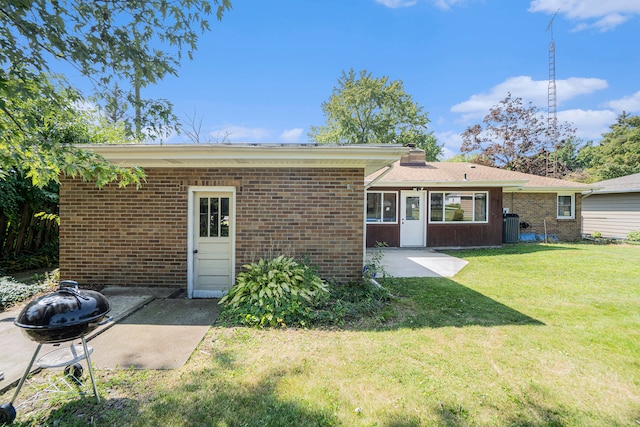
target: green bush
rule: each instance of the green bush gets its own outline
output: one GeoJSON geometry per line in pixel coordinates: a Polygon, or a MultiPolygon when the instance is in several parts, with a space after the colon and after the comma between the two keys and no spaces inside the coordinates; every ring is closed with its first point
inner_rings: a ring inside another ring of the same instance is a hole
{"type": "Polygon", "coordinates": [[[231,288],[228,294],[221,299],[220,303],[225,305],[225,317],[237,322],[251,326],[265,327],[274,326],[307,326],[313,317],[313,306],[320,300],[327,297],[327,288],[314,269],[307,264],[282,255],[274,259],[268,260],[261,259],[257,262],[242,266],[245,270],[238,274],[235,285],[231,288]]]}
{"type": "Polygon", "coordinates": [[[627,242],[628,241],[635,242],[640,242],[640,230],[636,230],[638,231],[633,231],[628,233],[626,237],[627,242]]]}
{"type": "Polygon", "coordinates": [[[591,235],[592,237],[597,239],[602,238],[602,233],[598,231],[594,231],[591,235]]]}
{"type": "Polygon", "coordinates": [[[33,284],[27,284],[15,281],[12,277],[0,277],[0,310],[3,310],[17,303],[25,300],[36,294],[52,289],[57,286],[59,279],[59,270],[55,270],[52,274],[43,276],[44,278],[33,284]]]}

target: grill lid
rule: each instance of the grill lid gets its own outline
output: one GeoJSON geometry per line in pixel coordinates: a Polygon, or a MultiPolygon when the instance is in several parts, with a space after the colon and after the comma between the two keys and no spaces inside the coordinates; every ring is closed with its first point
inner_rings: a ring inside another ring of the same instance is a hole
{"type": "Polygon", "coordinates": [[[37,298],[24,307],[14,322],[16,326],[28,329],[52,329],[65,328],[92,322],[105,316],[110,310],[110,306],[106,297],[99,292],[88,290],[77,290],[77,283],[70,281],[62,281],[57,291],[37,298]]]}

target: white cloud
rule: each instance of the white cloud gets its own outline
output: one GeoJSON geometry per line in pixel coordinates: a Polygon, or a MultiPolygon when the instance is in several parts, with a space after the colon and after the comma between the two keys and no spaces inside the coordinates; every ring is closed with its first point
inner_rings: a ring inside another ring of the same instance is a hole
{"type": "Polygon", "coordinates": [[[435,136],[439,145],[444,145],[442,159],[448,159],[460,153],[460,147],[462,144],[462,138],[461,134],[451,131],[447,131],[443,132],[434,132],[434,136],[435,136]]]}
{"type": "Polygon", "coordinates": [[[620,113],[624,111],[630,113],[635,113],[640,112],[640,90],[634,94],[630,96],[626,96],[620,99],[611,101],[605,104],[608,107],[620,113]]]}
{"type": "Polygon", "coordinates": [[[295,129],[284,130],[280,136],[280,140],[283,142],[288,143],[295,143],[300,142],[300,139],[304,131],[304,129],[300,128],[293,128],[295,129]]]}
{"type": "MultiPolygon", "coordinates": [[[[472,95],[468,100],[455,105],[451,108],[452,112],[462,114],[463,121],[484,117],[490,109],[506,97],[507,93],[511,93],[513,97],[518,97],[523,99],[525,103],[531,102],[539,108],[546,108],[548,100],[548,80],[535,81],[529,76],[517,76],[509,78],[495,86],[486,93],[472,95]]],[[[559,104],[577,96],[592,93],[598,90],[605,89],[608,85],[606,80],[595,78],[583,78],[573,77],[568,79],[556,81],[556,89],[559,104]]]]}
{"type": "Polygon", "coordinates": [[[636,0],[532,0],[529,8],[529,12],[540,12],[550,14],[554,14],[558,12],[570,19],[579,22],[574,30],[579,31],[584,29],[593,28],[603,31],[608,31],[630,19],[635,15],[640,15],[640,1],[636,0]]]}
{"type": "Polygon", "coordinates": [[[586,140],[595,140],[600,139],[602,134],[608,132],[611,124],[615,123],[617,116],[615,112],[608,110],[589,110],[573,109],[573,110],[558,111],[558,119],[561,123],[565,121],[571,123],[576,129],[576,136],[586,140]]]}
{"type": "Polygon", "coordinates": [[[417,2],[417,0],[374,0],[378,3],[390,8],[394,8],[409,7],[414,6],[417,2]]]}

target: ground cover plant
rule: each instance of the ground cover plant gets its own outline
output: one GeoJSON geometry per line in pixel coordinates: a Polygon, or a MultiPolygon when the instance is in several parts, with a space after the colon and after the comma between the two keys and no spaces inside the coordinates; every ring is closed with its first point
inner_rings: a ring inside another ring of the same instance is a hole
{"type": "MultiPolygon", "coordinates": [[[[183,368],[173,371],[99,371],[97,381],[103,401],[96,405],[90,395],[19,413],[16,425],[174,426],[179,425],[254,426],[637,426],[640,412],[640,245],[518,244],[499,249],[464,251],[452,253],[470,262],[455,278],[387,279],[382,282],[394,296],[366,319],[344,323],[343,328],[289,329],[262,329],[214,325],[183,368]]],[[[36,378],[41,381],[54,374],[46,370],[36,378]]]]}
{"type": "Polygon", "coordinates": [[[36,275],[24,281],[20,281],[10,276],[6,276],[0,277],[0,311],[12,306],[42,292],[50,291],[57,286],[59,278],[59,270],[55,269],[50,273],[45,273],[42,275],[36,275]]]}

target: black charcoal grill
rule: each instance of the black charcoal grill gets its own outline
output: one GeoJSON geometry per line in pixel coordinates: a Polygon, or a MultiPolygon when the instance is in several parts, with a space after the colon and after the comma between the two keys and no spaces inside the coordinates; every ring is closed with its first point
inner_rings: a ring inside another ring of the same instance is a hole
{"type": "Polygon", "coordinates": [[[60,355],[55,355],[48,359],[55,359],[57,364],[37,363],[42,367],[57,367],[69,363],[65,372],[73,372],[76,377],[81,376],[82,368],[77,362],[86,358],[96,400],[99,403],[99,398],[90,359],[91,349],[86,345],[86,335],[112,319],[107,316],[110,310],[110,305],[106,297],[99,292],[88,290],[79,290],[77,282],[73,281],[61,281],[59,289],[54,292],[35,299],[25,306],[14,322],[30,339],[39,343],[33,356],[26,370],[17,387],[11,402],[0,406],[0,424],[12,422],[16,416],[16,411],[13,404],[29,374],[39,352],[43,344],[54,344],[81,339],[83,347],[71,345],[69,350],[65,349],[57,350],[51,353],[61,352],[65,355],[71,355],[69,360],[59,365],[60,355]]]}

